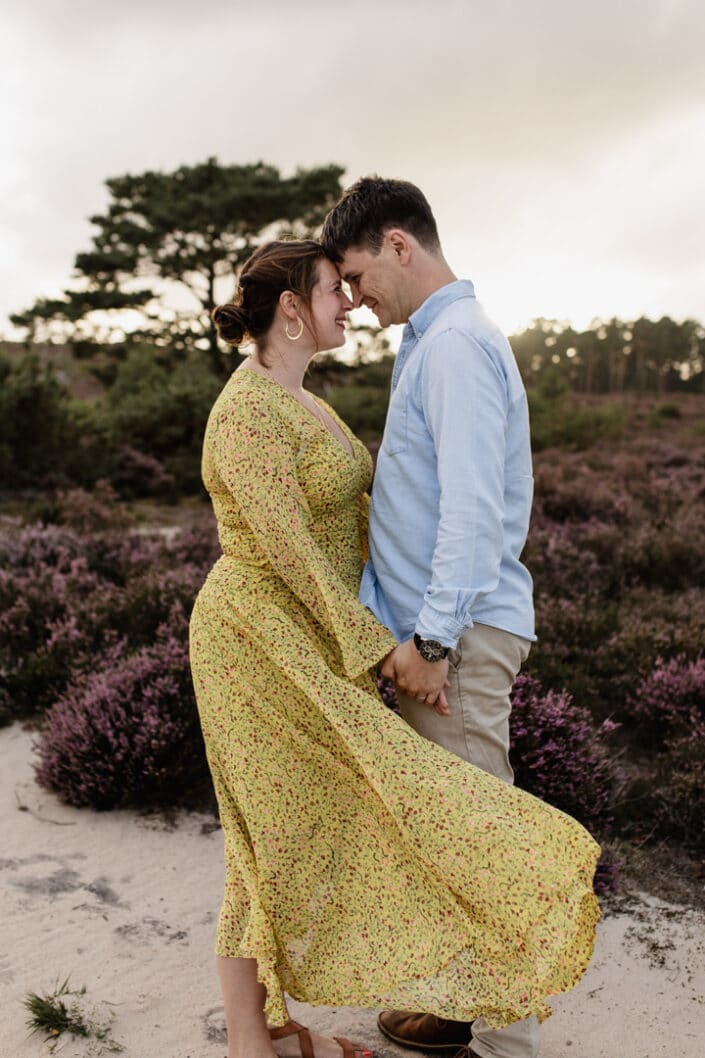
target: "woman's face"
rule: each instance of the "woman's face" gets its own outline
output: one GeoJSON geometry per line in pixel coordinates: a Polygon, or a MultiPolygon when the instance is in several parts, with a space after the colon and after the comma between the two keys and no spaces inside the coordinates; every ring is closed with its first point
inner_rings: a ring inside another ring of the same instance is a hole
{"type": "Polygon", "coordinates": [[[317,338],[318,351],[328,350],[340,347],[345,341],[346,314],[353,308],[352,302],[343,291],[339,274],[334,264],[326,259],[321,259],[318,264],[318,279],[311,294],[311,319],[317,338]]]}

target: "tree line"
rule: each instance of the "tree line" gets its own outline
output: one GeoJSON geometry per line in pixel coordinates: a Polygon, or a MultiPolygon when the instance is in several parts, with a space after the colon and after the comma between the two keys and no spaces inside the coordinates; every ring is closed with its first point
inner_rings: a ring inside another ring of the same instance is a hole
{"type": "MultiPolygon", "coordinates": [[[[202,163],[180,167],[172,172],[149,171],[107,179],[109,201],[106,210],[89,218],[96,229],[90,248],[75,255],[73,280],[59,298],[42,298],[10,318],[28,343],[67,343],[108,385],[115,377],[116,364],[136,349],[150,349],[160,362],[201,359],[217,377],[226,377],[238,363],[237,356],[225,356],[209,316],[214,305],[232,295],[235,275],[258,244],[275,237],[315,237],[324,216],[341,194],[343,167],[335,164],[299,170],[289,177],[262,161],[248,165],[223,165],[213,156],[202,163]]],[[[705,392],[705,328],[696,320],[675,321],[666,316],[659,320],[597,321],[581,332],[563,321],[540,319],[510,339],[527,385],[556,385],[584,394],[659,393],[682,390],[705,392]]],[[[364,327],[353,330],[360,384],[365,386],[364,365],[383,356],[390,346],[385,334],[364,327]]]]}
{"type": "Polygon", "coordinates": [[[688,319],[680,323],[666,316],[656,321],[645,317],[629,322],[614,318],[606,322],[597,319],[585,331],[577,331],[568,324],[554,320],[538,319],[526,330],[511,337],[511,343],[527,386],[538,384],[545,388],[553,383],[582,394],[620,394],[628,392],[664,394],[678,391],[705,392],[705,327],[697,321],[688,319]]]}

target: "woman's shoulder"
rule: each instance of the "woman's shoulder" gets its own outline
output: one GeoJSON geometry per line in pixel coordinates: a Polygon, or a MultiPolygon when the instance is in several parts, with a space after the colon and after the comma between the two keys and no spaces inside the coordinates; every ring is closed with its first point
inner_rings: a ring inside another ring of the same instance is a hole
{"type": "Polygon", "coordinates": [[[239,367],[229,378],[215,402],[213,409],[219,418],[241,418],[250,415],[277,416],[280,412],[281,403],[277,389],[268,380],[254,371],[239,367]]]}
{"type": "Polygon", "coordinates": [[[211,411],[206,434],[239,434],[246,440],[263,439],[277,437],[281,442],[292,428],[287,402],[282,397],[281,386],[251,370],[240,368],[233,373],[224,386],[211,411]]]}

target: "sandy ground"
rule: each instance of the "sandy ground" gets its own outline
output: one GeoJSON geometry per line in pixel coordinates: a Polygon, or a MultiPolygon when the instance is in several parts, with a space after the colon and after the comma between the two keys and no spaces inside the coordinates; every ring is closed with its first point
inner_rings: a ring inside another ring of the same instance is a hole
{"type": "MultiPolygon", "coordinates": [[[[212,949],[222,881],[222,838],[209,816],[181,814],[176,825],[126,812],[102,814],[68,808],[33,783],[31,736],[17,725],[0,731],[0,1058],[32,1058],[50,1053],[39,1035],[28,1036],[22,999],[28,991],[46,992],[69,975],[72,987],[87,986],[83,1004],[99,1019],[113,1016],[112,1035],[128,1058],[223,1058],[225,1033],[212,949]]],[[[573,992],[554,1001],[555,1015],[543,1026],[542,1058],[700,1058],[705,1052],[705,920],[704,913],[635,894],[626,901],[626,909],[605,915],[600,923],[594,960],[585,978],[573,992]]],[[[381,1058],[413,1054],[392,1046],[376,1029],[376,1011],[311,1007],[291,1002],[291,1015],[319,1031],[348,1036],[370,1047],[381,1058]]],[[[79,1058],[100,1052],[84,1040],[62,1035],[54,1053],[79,1058]]]]}

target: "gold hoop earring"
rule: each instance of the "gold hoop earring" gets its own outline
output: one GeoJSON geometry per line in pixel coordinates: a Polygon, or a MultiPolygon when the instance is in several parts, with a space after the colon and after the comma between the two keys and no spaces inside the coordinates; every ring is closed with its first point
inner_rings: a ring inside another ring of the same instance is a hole
{"type": "Polygon", "coordinates": [[[285,334],[287,338],[291,341],[296,341],[301,338],[304,328],[303,320],[299,319],[300,326],[297,334],[289,334],[289,322],[287,322],[285,329],[285,334]]]}

